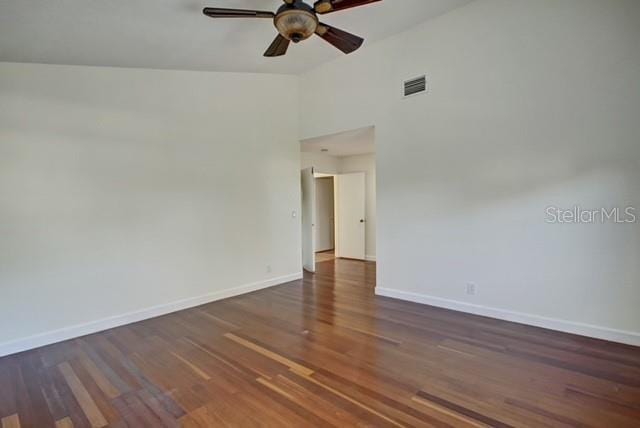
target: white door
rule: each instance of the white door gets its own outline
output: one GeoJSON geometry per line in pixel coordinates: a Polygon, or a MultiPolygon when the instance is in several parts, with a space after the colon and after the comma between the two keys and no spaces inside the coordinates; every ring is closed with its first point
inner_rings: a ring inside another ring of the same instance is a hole
{"type": "Polygon", "coordinates": [[[302,228],[302,258],[303,268],[310,272],[315,272],[315,237],[314,228],[316,211],[315,204],[316,204],[315,179],[312,167],[301,171],[302,208],[301,212],[302,228]]]}
{"type": "Polygon", "coordinates": [[[354,173],[352,174],[345,174],[336,176],[336,200],[337,204],[336,209],[337,224],[336,231],[336,257],[365,260],[365,173],[354,173]]]}

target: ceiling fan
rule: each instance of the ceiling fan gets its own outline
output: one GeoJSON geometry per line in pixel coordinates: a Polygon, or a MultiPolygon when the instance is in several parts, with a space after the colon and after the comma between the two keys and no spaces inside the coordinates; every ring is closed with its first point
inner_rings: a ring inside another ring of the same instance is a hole
{"type": "Polygon", "coordinates": [[[301,0],[284,0],[284,4],[275,12],[239,9],[235,9],[208,7],[203,10],[204,14],[212,18],[272,18],[275,26],[279,34],[263,55],[267,57],[273,57],[285,55],[291,42],[298,43],[316,34],[346,54],[350,53],[358,49],[364,41],[362,38],[320,22],[317,15],[326,14],[376,2],[382,0],[317,0],[312,7],[301,0]]]}

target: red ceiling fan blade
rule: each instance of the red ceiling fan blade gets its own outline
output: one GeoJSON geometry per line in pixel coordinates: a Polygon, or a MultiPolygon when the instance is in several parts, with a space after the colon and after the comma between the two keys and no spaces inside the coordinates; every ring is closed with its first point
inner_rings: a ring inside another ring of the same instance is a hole
{"type": "Polygon", "coordinates": [[[274,57],[281,56],[285,55],[289,46],[290,41],[282,36],[283,35],[278,34],[277,36],[264,54],[265,57],[274,57]]]}
{"type": "Polygon", "coordinates": [[[315,11],[319,14],[325,14],[329,13],[343,10],[355,7],[362,6],[377,2],[382,0],[319,0],[315,2],[314,7],[315,11]]]}
{"type": "Polygon", "coordinates": [[[363,43],[364,39],[352,34],[325,24],[320,23],[316,31],[316,34],[335,47],[342,51],[343,53],[348,54],[358,49],[363,43]]]}
{"type": "Polygon", "coordinates": [[[207,16],[214,18],[274,18],[275,14],[269,11],[262,11],[239,9],[232,9],[222,8],[208,7],[203,9],[203,13],[207,16]]]}

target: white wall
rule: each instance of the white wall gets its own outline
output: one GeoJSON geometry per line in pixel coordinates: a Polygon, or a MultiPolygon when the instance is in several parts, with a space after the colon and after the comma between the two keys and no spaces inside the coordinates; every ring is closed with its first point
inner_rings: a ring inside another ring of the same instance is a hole
{"type": "Polygon", "coordinates": [[[366,205],[365,211],[366,219],[365,232],[366,246],[365,251],[367,260],[376,261],[376,230],[377,224],[376,201],[376,154],[366,154],[362,155],[350,156],[339,158],[339,173],[343,173],[365,172],[366,187],[365,191],[366,205]]]}
{"type": "Polygon", "coordinates": [[[546,225],[545,210],[549,205],[569,208],[577,204],[587,207],[640,205],[640,86],[640,2],[633,0],[479,0],[421,26],[337,60],[302,76],[300,104],[306,107],[301,119],[301,139],[375,125],[378,175],[378,292],[418,301],[640,344],[640,225],[546,225]],[[431,94],[401,99],[401,81],[425,73],[430,77],[431,94]],[[464,292],[468,281],[478,283],[478,295],[470,296],[464,292]]]}
{"type": "Polygon", "coordinates": [[[307,152],[301,152],[301,169],[305,169],[314,167],[316,173],[333,174],[338,173],[339,167],[339,162],[338,158],[321,153],[307,152]]]}
{"type": "Polygon", "coordinates": [[[292,218],[292,211],[300,208],[299,146],[296,115],[286,114],[297,101],[297,78],[288,76],[183,72],[13,64],[3,63],[0,68],[0,354],[150,315],[296,277],[301,270],[299,218],[292,218]],[[28,337],[60,329],[53,334],[24,340],[28,337]]]}

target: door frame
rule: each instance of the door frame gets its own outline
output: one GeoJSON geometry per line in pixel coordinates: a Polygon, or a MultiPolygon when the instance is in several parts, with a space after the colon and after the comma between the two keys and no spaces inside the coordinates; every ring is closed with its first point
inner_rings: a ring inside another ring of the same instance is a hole
{"type": "Polygon", "coordinates": [[[315,273],[315,231],[316,201],[314,167],[302,169],[300,173],[301,195],[301,255],[303,269],[311,273],[315,273]]]}
{"type": "MultiPolygon", "coordinates": [[[[367,261],[366,254],[366,206],[363,214],[364,226],[365,230],[364,234],[363,243],[365,249],[363,258],[353,258],[340,256],[339,245],[340,247],[339,231],[340,205],[338,198],[338,181],[341,176],[356,174],[365,174],[365,186],[366,184],[366,172],[364,171],[345,173],[344,174],[338,173],[325,173],[318,171],[313,167],[313,173],[314,179],[320,178],[333,177],[334,197],[334,223],[333,227],[334,231],[334,250],[336,258],[340,258],[363,261],[367,261]]],[[[317,221],[315,217],[315,211],[314,214],[314,226],[317,221]]],[[[315,249],[315,229],[314,231],[314,251],[315,249]]],[[[363,188],[365,199],[366,197],[366,189],[363,188]]],[[[315,261],[315,250],[314,252],[314,263],[315,261]]],[[[318,208],[315,206],[314,211],[318,208]]],[[[366,205],[366,198],[365,200],[365,207],[366,205]]]]}

